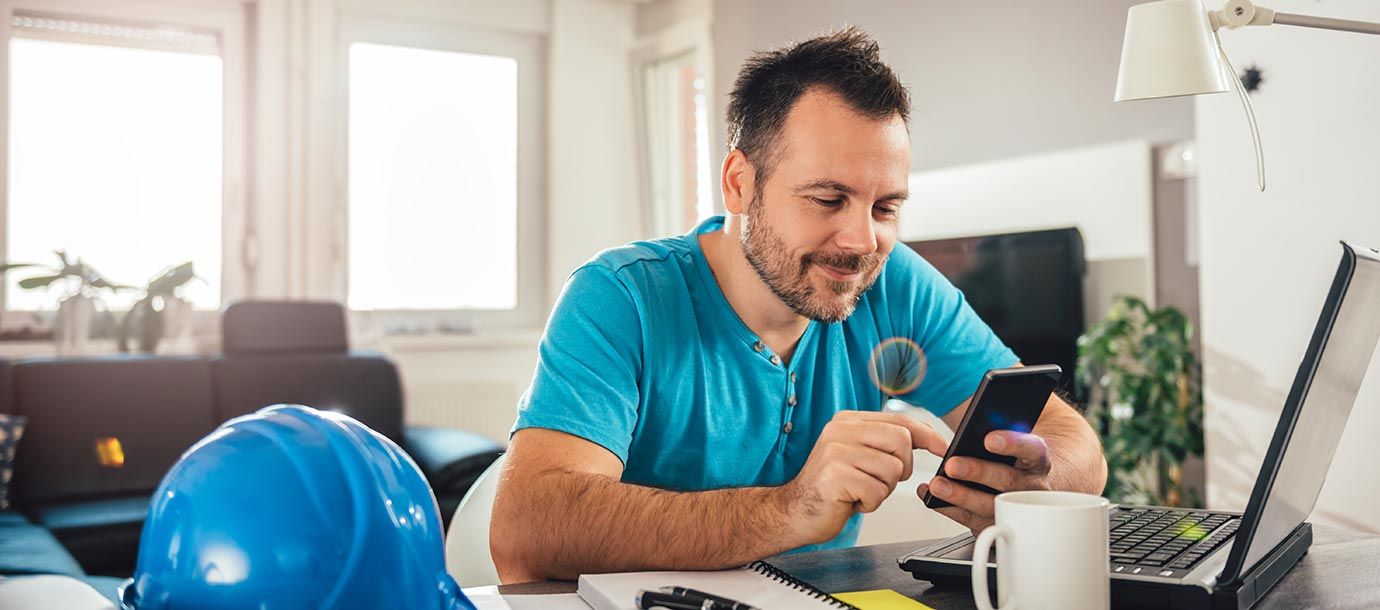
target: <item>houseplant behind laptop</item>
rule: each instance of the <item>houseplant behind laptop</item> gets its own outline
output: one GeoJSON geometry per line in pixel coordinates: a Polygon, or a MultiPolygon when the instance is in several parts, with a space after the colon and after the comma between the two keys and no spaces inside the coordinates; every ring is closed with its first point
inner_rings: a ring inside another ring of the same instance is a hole
{"type": "Polygon", "coordinates": [[[1152,310],[1145,302],[1132,296],[1119,296],[1107,316],[1078,339],[1077,381],[1089,398],[1086,416],[1102,436],[1109,472],[1105,496],[1116,502],[1201,508],[1202,497],[1184,484],[1182,466],[1187,457],[1203,455],[1203,418],[1200,364],[1191,349],[1192,327],[1183,312],[1171,306],[1152,310]]]}

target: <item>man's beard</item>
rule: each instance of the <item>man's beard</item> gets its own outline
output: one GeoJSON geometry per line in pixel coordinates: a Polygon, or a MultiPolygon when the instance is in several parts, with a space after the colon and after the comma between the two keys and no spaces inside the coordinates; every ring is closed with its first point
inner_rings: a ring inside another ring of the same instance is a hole
{"type": "Polygon", "coordinates": [[[796,260],[788,253],[783,240],[763,219],[763,202],[759,193],[756,200],[748,204],[747,219],[741,237],[744,255],[762,280],[780,300],[798,314],[809,319],[829,323],[843,321],[851,315],[863,295],[877,279],[886,256],[875,252],[868,255],[822,252],[811,252],[796,260]],[[828,281],[823,295],[819,293],[808,274],[811,264],[825,265],[846,272],[862,272],[859,280],[850,282],[828,281]]]}

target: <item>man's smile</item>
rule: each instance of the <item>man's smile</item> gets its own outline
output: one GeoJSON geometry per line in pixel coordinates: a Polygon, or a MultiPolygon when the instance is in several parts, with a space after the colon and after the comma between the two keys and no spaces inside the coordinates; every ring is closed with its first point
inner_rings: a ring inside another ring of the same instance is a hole
{"type": "Polygon", "coordinates": [[[822,271],[829,279],[839,282],[852,282],[856,281],[862,277],[862,269],[851,270],[818,263],[811,263],[814,267],[822,271]]]}

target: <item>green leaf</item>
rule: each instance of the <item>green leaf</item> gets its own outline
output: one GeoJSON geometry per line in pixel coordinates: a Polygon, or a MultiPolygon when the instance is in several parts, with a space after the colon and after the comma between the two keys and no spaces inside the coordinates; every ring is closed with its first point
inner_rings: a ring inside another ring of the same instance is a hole
{"type": "Polygon", "coordinates": [[[195,278],[192,261],[188,261],[167,270],[150,282],[145,290],[149,295],[164,296],[172,296],[175,290],[195,278]]]}
{"type": "Polygon", "coordinates": [[[110,281],[92,267],[84,262],[79,261],[77,265],[81,268],[80,274],[85,285],[99,289],[105,289],[114,291],[132,289],[134,287],[127,285],[114,283],[110,281]]]}
{"type": "Polygon", "coordinates": [[[136,288],[129,285],[111,283],[102,276],[86,277],[86,284],[94,288],[112,290],[112,291],[129,290],[136,288]]]}
{"type": "Polygon", "coordinates": [[[66,277],[64,273],[50,275],[38,276],[22,279],[18,282],[18,286],[22,289],[31,290],[45,288],[54,282],[66,277]]]}
{"type": "Polygon", "coordinates": [[[1174,498],[1192,503],[1195,496],[1167,474],[1168,469],[1182,463],[1189,456],[1203,454],[1201,366],[1191,349],[1192,328],[1183,312],[1171,307],[1152,309],[1138,297],[1117,297],[1105,320],[1093,324],[1079,340],[1076,379],[1090,399],[1085,415],[1103,439],[1110,473],[1105,493],[1109,498],[1134,501],[1174,498]],[[1128,402],[1134,415],[1128,420],[1111,420],[1110,405],[1128,402]]]}
{"type": "Polygon", "coordinates": [[[31,263],[0,263],[0,274],[16,269],[25,268],[38,267],[39,265],[31,263]]]}

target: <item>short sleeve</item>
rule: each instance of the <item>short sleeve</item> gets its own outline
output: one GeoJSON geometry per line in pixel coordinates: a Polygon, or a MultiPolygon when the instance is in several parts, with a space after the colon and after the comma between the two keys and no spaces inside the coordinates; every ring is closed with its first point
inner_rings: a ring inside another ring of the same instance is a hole
{"type": "Polygon", "coordinates": [[[974,311],[961,292],[929,263],[907,247],[898,247],[890,258],[886,272],[888,276],[892,322],[924,353],[919,384],[912,390],[895,397],[942,416],[973,395],[987,370],[1015,366],[1019,359],[974,311]]]}
{"type": "Polygon", "coordinates": [[[636,307],[628,291],[609,269],[595,265],[586,265],[572,274],[554,308],[538,348],[538,361],[532,384],[521,399],[512,433],[528,428],[552,429],[580,437],[603,446],[626,463],[639,402],[638,380],[641,367],[641,327],[636,307]]]}

